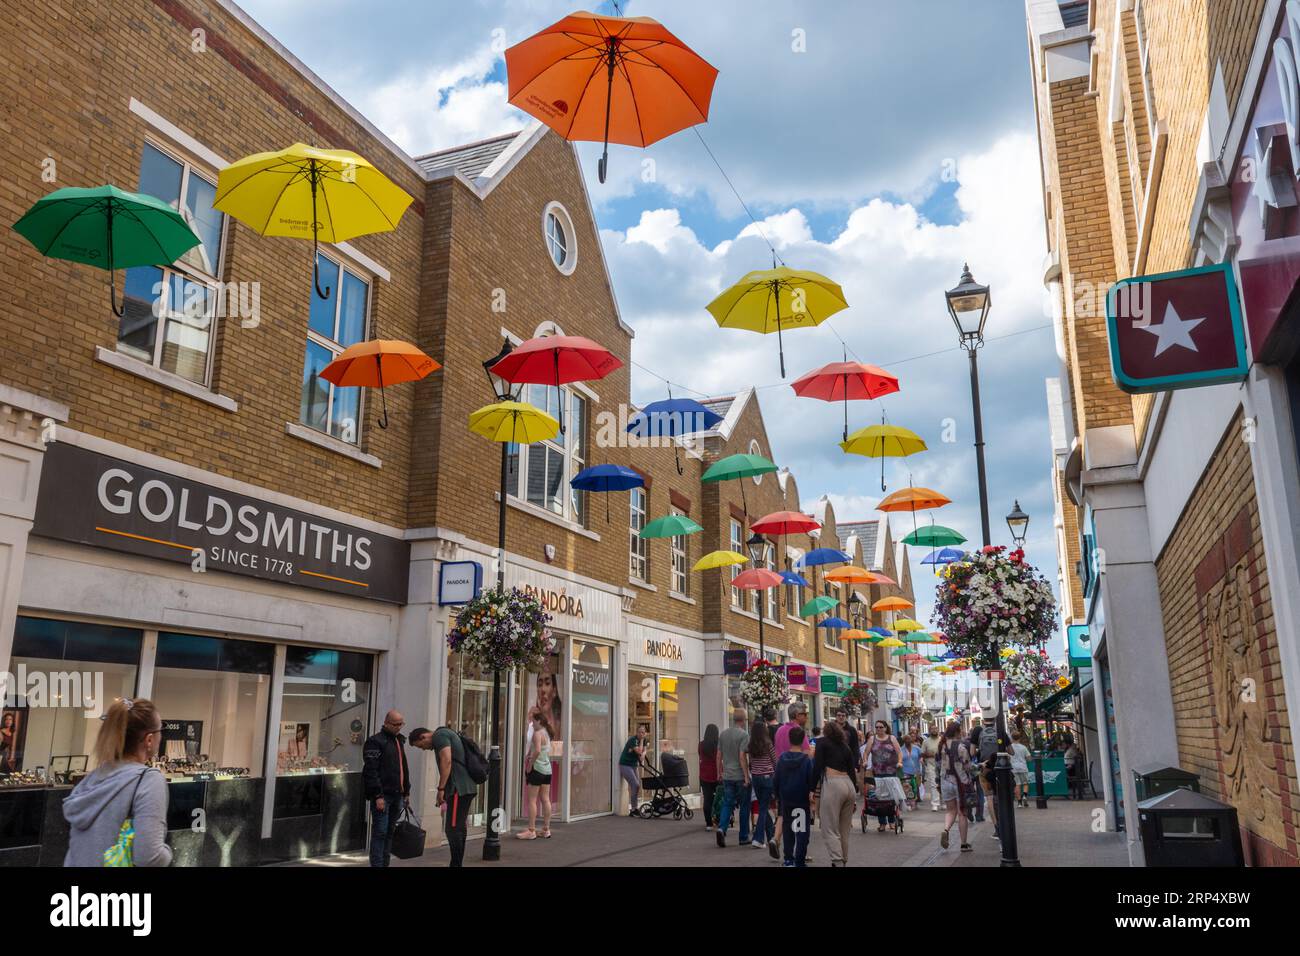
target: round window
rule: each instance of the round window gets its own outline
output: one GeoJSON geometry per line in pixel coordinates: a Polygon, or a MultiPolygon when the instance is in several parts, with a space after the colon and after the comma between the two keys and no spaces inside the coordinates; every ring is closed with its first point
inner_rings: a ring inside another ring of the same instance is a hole
{"type": "MultiPolygon", "coordinates": [[[[757,440],[751,440],[749,447],[748,453],[752,455],[761,455],[761,450],[757,440]]],[[[763,474],[753,475],[753,481],[756,486],[761,484],[763,478],[763,474]]]]}
{"type": "Polygon", "coordinates": [[[559,202],[552,202],[546,206],[543,216],[543,229],[547,252],[556,268],[564,275],[571,275],[577,265],[576,248],[572,221],[564,207],[559,202]]]}

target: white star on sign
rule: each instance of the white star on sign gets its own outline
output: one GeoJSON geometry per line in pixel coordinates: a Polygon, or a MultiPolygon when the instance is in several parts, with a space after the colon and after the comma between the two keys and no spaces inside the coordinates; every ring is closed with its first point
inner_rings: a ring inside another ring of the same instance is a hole
{"type": "Polygon", "coordinates": [[[1205,317],[1182,320],[1171,301],[1167,306],[1162,323],[1158,325],[1147,325],[1138,327],[1158,337],[1155,352],[1156,358],[1171,347],[1177,346],[1186,348],[1194,352],[1199,351],[1191,337],[1191,331],[1204,321],[1205,317]]]}

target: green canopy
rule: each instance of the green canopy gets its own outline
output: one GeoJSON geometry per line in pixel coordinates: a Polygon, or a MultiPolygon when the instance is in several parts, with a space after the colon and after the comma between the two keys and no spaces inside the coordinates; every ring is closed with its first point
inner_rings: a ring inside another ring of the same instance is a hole
{"type": "Polygon", "coordinates": [[[692,534],[703,530],[701,526],[690,518],[683,515],[671,514],[650,522],[640,529],[639,536],[646,539],[657,538],[665,538],[692,534]]]}
{"type": "Polygon", "coordinates": [[[934,548],[963,543],[968,540],[957,531],[943,526],[931,525],[917,529],[902,539],[904,544],[923,547],[934,548]]]}
{"type": "Polygon", "coordinates": [[[200,239],[178,211],[155,197],[123,191],[111,185],[91,188],[67,187],[54,191],[36,202],[12,227],[46,256],[95,266],[110,271],[110,289],[113,312],[119,316],[111,273],[116,269],[138,266],[160,266],[172,264],[187,251],[200,243],[200,239]]]}
{"type": "Polygon", "coordinates": [[[825,595],[812,598],[806,602],[800,610],[800,617],[809,617],[818,615],[834,608],[839,604],[835,598],[825,595]]]}
{"type": "Polygon", "coordinates": [[[891,656],[904,656],[915,652],[905,647],[899,647],[893,649],[891,652],[891,656]]]}

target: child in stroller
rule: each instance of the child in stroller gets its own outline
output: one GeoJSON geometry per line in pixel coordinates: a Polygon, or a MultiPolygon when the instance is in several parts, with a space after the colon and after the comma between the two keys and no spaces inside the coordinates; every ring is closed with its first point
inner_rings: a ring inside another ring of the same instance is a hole
{"type": "Polygon", "coordinates": [[[873,815],[878,819],[878,832],[883,832],[891,825],[896,834],[903,832],[903,816],[899,812],[898,801],[886,795],[885,790],[878,791],[873,778],[868,780],[865,800],[861,818],[861,829],[864,834],[868,829],[868,816],[873,815]]]}
{"type": "Polygon", "coordinates": [[[652,797],[640,806],[639,813],[642,818],[648,819],[670,815],[677,820],[693,818],[693,811],[688,805],[679,788],[689,786],[689,770],[685,759],[669,752],[660,753],[662,771],[656,768],[644,757],[641,764],[645,774],[642,780],[643,791],[653,791],[652,797]]]}

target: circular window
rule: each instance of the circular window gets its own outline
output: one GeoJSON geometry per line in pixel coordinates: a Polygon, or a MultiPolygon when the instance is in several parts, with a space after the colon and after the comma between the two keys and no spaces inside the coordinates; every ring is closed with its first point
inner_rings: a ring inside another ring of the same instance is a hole
{"type": "MultiPolygon", "coordinates": [[[[751,440],[749,447],[748,453],[752,455],[761,455],[761,451],[759,443],[755,440],[751,440]]],[[[761,484],[763,478],[763,474],[753,475],[753,481],[756,486],[761,484]]]]}
{"type": "Polygon", "coordinates": [[[572,220],[563,205],[557,202],[551,202],[545,207],[543,215],[543,231],[547,252],[555,267],[564,275],[572,274],[577,264],[576,245],[572,220]]]}

